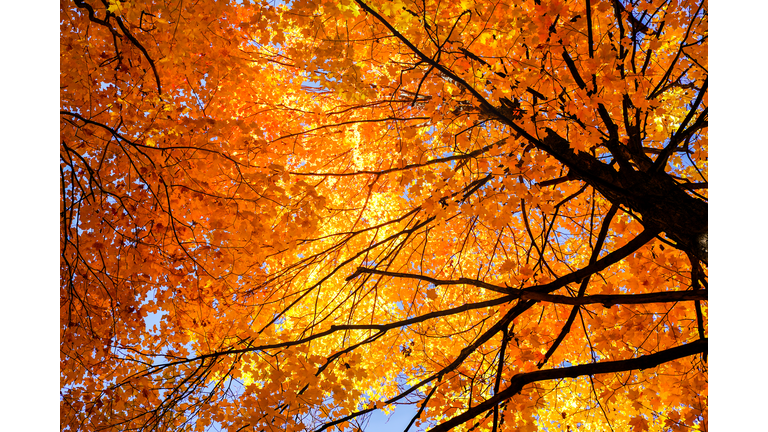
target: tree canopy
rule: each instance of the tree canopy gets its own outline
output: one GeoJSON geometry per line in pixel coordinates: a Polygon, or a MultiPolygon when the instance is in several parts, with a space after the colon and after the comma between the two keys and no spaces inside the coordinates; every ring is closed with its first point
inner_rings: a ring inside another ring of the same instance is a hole
{"type": "Polygon", "coordinates": [[[416,412],[409,430],[547,431],[674,431],[707,430],[707,235],[708,7],[705,1],[669,0],[503,0],[177,1],[67,0],[61,3],[60,144],[60,260],[61,430],[176,431],[180,430],[279,431],[363,430],[371,412],[411,404],[416,412]]]}

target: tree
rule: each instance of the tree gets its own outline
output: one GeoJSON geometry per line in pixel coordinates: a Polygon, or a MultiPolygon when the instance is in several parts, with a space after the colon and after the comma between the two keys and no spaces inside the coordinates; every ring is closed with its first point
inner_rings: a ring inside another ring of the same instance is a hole
{"type": "Polygon", "coordinates": [[[370,412],[412,403],[418,411],[410,427],[433,430],[672,430],[707,429],[707,3],[675,0],[497,1],[295,1],[284,4],[248,1],[153,2],[74,0],[61,5],[61,430],[357,430],[370,412]]]}

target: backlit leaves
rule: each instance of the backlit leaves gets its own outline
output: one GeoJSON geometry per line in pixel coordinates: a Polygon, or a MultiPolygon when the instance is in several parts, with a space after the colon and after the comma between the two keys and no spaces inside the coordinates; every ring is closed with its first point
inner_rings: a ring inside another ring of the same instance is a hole
{"type": "Polygon", "coordinates": [[[207,428],[273,430],[355,430],[374,409],[388,412],[406,403],[422,408],[414,424],[421,429],[538,430],[687,430],[706,426],[707,253],[706,240],[707,158],[707,5],[695,2],[435,2],[295,1],[287,5],[248,1],[165,4],[79,0],[61,5],[61,430],[203,430],[207,428]]]}

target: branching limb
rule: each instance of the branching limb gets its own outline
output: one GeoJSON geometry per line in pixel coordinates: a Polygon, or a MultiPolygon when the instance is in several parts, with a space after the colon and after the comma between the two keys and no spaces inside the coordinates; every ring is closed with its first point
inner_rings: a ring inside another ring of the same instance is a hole
{"type": "Polygon", "coordinates": [[[609,361],[586,364],[562,368],[542,370],[515,375],[510,381],[510,385],[504,390],[485,401],[457,416],[433,428],[428,432],[440,432],[447,431],[472,419],[502,402],[510,398],[521,391],[525,385],[535,382],[577,377],[590,375],[621,372],[653,368],[665,363],[698,354],[707,352],[708,339],[701,339],[694,342],[661,351],[656,353],[625,360],[609,361]]]}
{"type": "MultiPolygon", "coordinates": [[[[609,210],[604,219],[590,258],[590,264],[594,263],[597,259],[602,248],[611,222],[613,218],[618,210],[619,206],[614,204],[609,210]]],[[[578,310],[578,305],[571,310],[567,320],[560,333],[551,347],[549,348],[544,357],[537,365],[538,369],[544,365],[562,342],[569,331],[576,317],[578,310]]],[[[581,284],[577,297],[583,297],[589,282],[590,276],[584,278],[581,284]]]]}

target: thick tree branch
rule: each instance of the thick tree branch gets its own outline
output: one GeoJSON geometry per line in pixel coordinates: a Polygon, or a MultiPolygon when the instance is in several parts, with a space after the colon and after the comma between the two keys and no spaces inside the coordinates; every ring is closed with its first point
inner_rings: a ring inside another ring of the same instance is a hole
{"type": "Polygon", "coordinates": [[[698,354],[707,352],[708,339],[701,339],[694,342],[661,351],[656,353],[625,360],[608,361],[554,369],[541,370],[517,375],[511,378],[509,386],[498,394],[455,417],[433,428],[428,432],[440,432],[447,431],[472,419],[502,402],[510,398],[521,391],[525,385],[535,382],[594,375],[599,374],[622,372],[653,368],[665,363],[698,354]]]}
{"type": "Polygon", "coordinates": [[[523,293],[520,298],[526,300],[534,300],[562,304],[576,305],[601,304],[606,307],[614,305],[644,304],[655,303],[663,303],[683,301],[699,301],[708,299],[708,290],[699,290],[697,291],[678,291],[636,294],[601,294],[579,297],[574,297],[559,295],[535,293],[523,293]]]}

